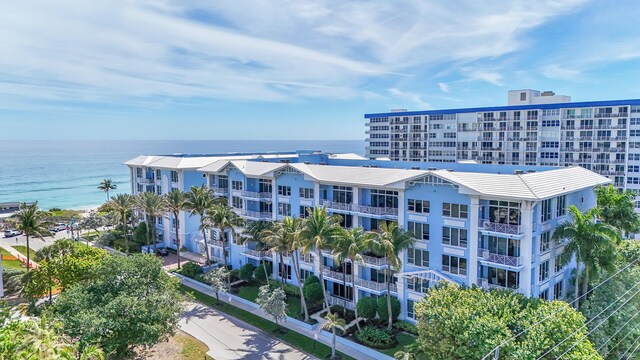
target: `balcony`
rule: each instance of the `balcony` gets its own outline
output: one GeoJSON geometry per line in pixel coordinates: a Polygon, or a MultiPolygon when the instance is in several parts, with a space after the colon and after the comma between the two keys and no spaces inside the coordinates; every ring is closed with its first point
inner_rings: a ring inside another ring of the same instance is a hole
{"type": "Polygon", "coordinates": [[[270,192],[258,192],[245,190],[241,190],[240,192],[240,196],[248,199],[267,200],[271,200],[272,198],[272,193],[270,192]]]}
{"type": "Polygon", "coordinates": [[[387,264],[387,258],[385,257],[378,257],[367,255],[361,255],[365,264],[371,266],[379,267],[386,266],[387,264]]]}
{"type": "Polygon", "coordinates": [[[271,252],[267,250],[262,250],[246,249],[241,252],[242,255],[253,258],[257,259],[261,259],[265,258],[269,259],[272,257],[271,252]]]}
{"type": "Polygon", "coordinates": [[[522,226],[518,225],[509,224],[503,223],[496,223],[486,219],[481,219],[479,222],[479,228],[482,230],[497,233],[507,234],[514,235],[522,235],[523,231],[522,226]]]}
{"type": "Polygon", "coordinates": [[[326,294],[327,300],[330,306],[338,305],[350,310],[354,310],[355,306],[353,301],[338,297],[334,296],[327,292],[326,294]]]}
{"type": "Polygon", "coordinates": [[[479,278],[477,284],[480,287],[486,290],[494,289],[503,290],[508,290],[516,292],[520,291],[519,290],[519,288],[509,287],[496,284],[491,284],[487,278],[479,278]]]}
{"type": "Polygon", "coordinates": [[[381,217],[394,217],[394,218],[398,216],[398,209],[396,208],[376,207],[364,205],[354,204],[342,203],[326,200],[321,200],[320,205],[325,207],[329,210],[344,212],[348,213],[352,213],[356,215],[374,216],[381,217]]]}
{"type": "Polygon", "coordinates": [[[211,190],[213,191],[214,195],[224,196],[228,195],[229,191],[229,189],[220,187],[211,186],[211,190]]]}
{"type": "MultiPolygon", "coordinates": [[[[209,245],[216,247],[222,248],[225,247],[225,244],[224,242],[219,240],[215,240],[209,239],[208,241],[209,245]]],[[[227,248],[228,246],[228,245],[226,246],[227,248]]]]}
{"type": "Polygon", "coordinates": [[[239,215],[248,219],[253,220],[272,220],[272,212],[262,212],[243,209],[234,208],[233,210],[239,215]]]}
{"type": "Polygon", "coordinates": [[[137,183],[142,184],[151,185],[155,184],[155,180],[152,178],[144,178],[138,177],[137,179],[137,183]]]}
{"type": "Polygon", "coordinates": [[[478,255],[479,259],[489,262],[508,266],[517,267],[522,266],[521,257],[516,257],[489,252],[491,251],[487,249],[478,249],[478,255]]]}
{"type": "Polygon", "coordinates": [[[327,266],[323,266],[322,268],[323,276],[341,281],[345,281],[349,283],[351,283],[352,279],[352,275],[348,274],[344,274],[344,273],[333,270],[329,267],[327,266]]]}
{"type": "MultiPolygon", "coordinates": [[[[384,282],[379,282],[375,281],[356,278],[355,281],[356,286],[358,286],[374,291],[379,292],[383,292],[387,290],[387,284],[384,282]]],[[[391,292],[397,292],[397,284],[390,284],[390,288],[391,292]]]]}

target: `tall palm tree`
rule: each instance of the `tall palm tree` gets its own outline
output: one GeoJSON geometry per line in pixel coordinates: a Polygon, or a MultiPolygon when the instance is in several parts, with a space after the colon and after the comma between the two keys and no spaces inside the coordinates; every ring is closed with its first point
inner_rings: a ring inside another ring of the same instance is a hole
{"type": "Polygon", "coordinates": [[[216,200],[214,199],[212,190],[206,185],[199,186],[201,187],[192,186],[187,194],[187,207],[190,216],[198,215],[200,218],[200,224],[199,228],[202,232],[205,248],[207,262],[207,266],[211,263],[207,240],[205,214],[207,210],[214,206],[216,200]]]}
{"type": "Polygon", "coordinates": [[[207,212],[205,216],[205,221],[208,225],[216,228],[221,231],[221,238],[223,242],[223,255],[225,268],[227,265],[227,257],[226,248],[228,240],[226,235],[226,231],[229,230],[235,235],[235,228],[243,226],[245,221],[226,204],[219,203],[212,206],[207,212]]]}
{"type": "Polygon", "coordinates": [[[340,329],[344,331],[345,329],[346,323],[344,319],[335,314],[328,313],[325,317],[326,322],[323,324],[323,328],[327,330],[331,330],[333,335],[332,348],[332,352],[331,359],[336,359],[336,329],[340,329]]]}
{"type": "MultiPolygon", "coordinates": [[[[274,223],[270,221],[252,221],[246,225],[242,232],[241,236],[239,238],[243,243],[250,240],[254,241],[262,248],[267,246],[264,235],[265,230],[269,230],[273,227],[274,223]]],[[[265,279],[268,279],[269,277],[266,266],[266,261],[262,260],[259,262],[261,262],[265,275],[265,279]]]]}
{"type": "MultiPolygon", "coordinates": [[[[335,216],[330,216],[324,207],[321,208],[315,208],[309,212],[308,216],[304,222],[304,228],[301,235],[304,243],[302,248],[304,252],[309,252],[315,249],[320,266],[322,263],[322,249],[328,249],[340,230],[339,223],[339,219],[335,216]]],[[[325,306],[327,307],[329,313],[331,312],[327,298],[322,269],[319,274],[319,278],[322,288],[325,306]]]]}
{"type": "Polygon", "coordinates": [[[36,237],[40,239],[44,242],[44,236],[50,235],[47,229],[45,218],[47,213],[38,208],[37,202],[29,205],[22,203],[19,211],[12,215],[12,219],[15,223],[16,229],[23,232],[26,238],[26,243],[27,249],[26,253],[27,261],[27,272],[30,270],[30,237],[36,237]]]}
{"type": "Polygon", "coordinates": [[[181,263],[180,250],[181,246],[179,232],[179,216],[180,212],[186,209],[187,202],[187,198],[186,193],[177,189],[173,189],[165,195],[165,210],[173,215],[175,231],[177,252],[178,268],[181,269],[181,263]]]}
{"type": "Polygon", "coordinates": [[[110,197],[109,193],[111,189],[112,190],[113,190],[117,189],[117,185],[113,183],[114,182],[110,179],[103,179],[103,181],[101,182],[97,188],[105,192],[107,201],[109,201],[110,197]]]}
{"type": "Polygon", "coordinates": [[[308,309],[303,291],[303,282],[301,281],[300,260],[300,256],[306,254],[303,249],[304,241],[302,237],[302,233],[304,229],[304,221],[299,218],[291,218],[291,220],[287,222],[287,226],[288,230],[291,235],[290,247],[289,251],[292,257],[294,271],[296,276],[301,298],[301,305],[305,318],[306,323],[309,319],[308,309]]]}
{"type": "Polygon", "coordinates": [[[156,252],[156,236],[155,234],[156,230],[152,220],[160,216],[164,213],[164,199],[159,195],[153,192],[143,192],[136,197],[135,205],[138,210],[144,213],[146,228],[147,251],[150,251],[150,238],[154,240],[153,244],[154,246],[153,251],[156,252]]]}
{"type": "Polygon", "coordinates": [[[124,233],[125,247],[125,252],[129,252],[128,226],[127,226],[131,211],[133,210],[135,204],[133,195],[128,194],[118,194],[112,198],[107,204],[109,209],[117,215],[119,220],[122,224],[124,233]]]}
{"type": "MultiPolygon", "coordinates": [[[[372,237],[370,233],[366,233],[363,228],[357,227],[359,228],[341,229],[335,242],[332,253],[336,261],[343,263],[347,260],[349,260],[354,268],[358,263],[364,265],[364,260],[361,253],[369,248],[371,244],[372,237]]],[[[355,293],[355,276],[352,269],[352,291],[355,293]]],[[[355,307],[355,314],[357,320],[358,314],[357,307],[355,307]]],[[[359,322],[355,322],[359,330],[360,328],[359,322]]],[[[355,300],[355,294],[351,294],[354,296],[354,302],[355,300]]]]}
{"type": "Polygon", "coordinates": [[[391,290],[390,292],[392,273],[392,267],[400,269],[402,265],[400,257],[401,252],[413,246],[415,239],[410,234],[399,227],[397,222],[382,222],[379,227],[378,231],[372,233],[374,237],[372,243],[372,247],[373,251],[381,255],[385,255],[387,259],[386,277],[387,291],[388,328],[392,330],[392,324],[393,320],[391,302],[391,290]]]}
{"type": "Polygon", "coordinates": [[[609,224],[626,233],[637,232],[640,227],[640,214],[635,213],[635,202],[636,196],[631,190],[620,191],[612,185],[607,186],[601,186],[596,188],[597,200],[597,204],[600,211],[598,215],[602,221],[609,224]]]}
{"type": "Polygon", "coordinates": [[[285,217],[283,221],[275,223],[271,229],[264,231],[264,239],[270,251],[278,254],[279,258],[280,277],[284,288],[285,279],[284,278],[284,265],[283,256],[291,250],[293,239],[293,219],[289,217],[285,217]]]}
{"type": "Polygon", "coordinates": [[[557,241],[564,239],[568,240],[560,257],[561,264],[567,264],[575,254],[577,263],[575,283],[575,308],[579,308],[579,281],[580,265],[584,264],[584,272],[583,295],[588,291],[590,271],[600,268],[609,269],[613,266],[616,252],[615,245],[620,235],[617,229],[606,223],[598,221],[599,210],[595,208],[584,212],[580,211],[576,206],[572,205],[568,209],[571,220],[557,227],[552,238],[557,241]]]}

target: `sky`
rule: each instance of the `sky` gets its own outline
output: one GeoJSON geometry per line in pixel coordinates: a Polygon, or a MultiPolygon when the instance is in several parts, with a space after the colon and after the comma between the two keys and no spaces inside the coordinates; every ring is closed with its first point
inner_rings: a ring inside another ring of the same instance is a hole
{"type": "Polygon", "coordinates": [[[8,0],[0,2],[0,139],[364,139],[364,113],[385,112],[395,107],[413,110],[505,105],[507,90],[529,88],[571,95],[575,101],[640,98],[640,8],[633,0],[545,0],[349,1],[253,0],[233,1],[145,0],[39,1],[8,0]]]}

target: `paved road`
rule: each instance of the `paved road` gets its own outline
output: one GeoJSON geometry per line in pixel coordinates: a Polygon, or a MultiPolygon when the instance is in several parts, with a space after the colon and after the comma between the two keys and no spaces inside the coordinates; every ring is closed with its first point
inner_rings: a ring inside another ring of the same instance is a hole
{"type": "MultiPolygon", "coordinates": [[[[44,241],[38,238],[30,237],[30,248],[37,251],[42,248],[51,245],[56,239],[67,238],[71,236],[65,231],[61,231],[56,233],[54,237],[44,237],[44,241]]],[[[12,246],[18,245],[22,245],[26,246],[26,237],[22,235],[15,237],[5,238],[1,232],[0,234],[0,246],[4,244],[12,246]]]]}
{"type": "Polygon", "coordinates": [[[189,303],[180,323],[180,328],[187,333],[204,342],[210,349],[208,354],[217,360],[232,359],[316,359],[287,345],[252,326],[201,304],[195,303],[189,303]]]}

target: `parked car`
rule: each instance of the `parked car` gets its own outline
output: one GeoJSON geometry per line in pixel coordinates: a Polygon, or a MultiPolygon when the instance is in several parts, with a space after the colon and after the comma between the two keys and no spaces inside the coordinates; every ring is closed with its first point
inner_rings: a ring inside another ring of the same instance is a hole
{"type": "Polygon", "coordinates": [[[10,237],[17,236],[22,234],[22,232],[15,229],[9,229],[4,231],[4,236],[6,237],[10,237]]]}
{"type": "Polygon", "coordinates": [[[63,231],[67,229],[67,225],[63,223],[56,223],[58,224],[53,224],[48,230],[52,233],[57,233],[55,232],[63,231]]]}
{"type": "Polygon", "coordinates": [[[169,255],[169,251],[165,248],[158,248],[156,251],[156,255],[164,257],[169,255]]]}

